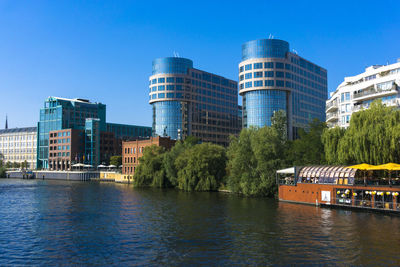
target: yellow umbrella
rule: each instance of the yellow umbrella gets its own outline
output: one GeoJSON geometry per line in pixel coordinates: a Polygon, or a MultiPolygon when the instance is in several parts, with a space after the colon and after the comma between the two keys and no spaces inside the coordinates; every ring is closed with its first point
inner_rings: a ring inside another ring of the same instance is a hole
{"type": "Polygon", "coordinates": [[[368,170],[373,167],[375,167],[374,165],[366,164],[367,163],[364,163],[356,165],[345,167],[348,168],[363,170],[368,170]]]}
{"type": "Polygon", "coordinates": [[[391,185],[391,172],[395,170],[400,170],[400,164],[392,163],[388,163],[386,164],[378,165],[370,168],[369,170],[387,170],[389,174],[389,185],[391,185]]]}
{"type": "Polygon", "coordinates": [[[369,170],[374,167],[375,167],[374,165],[366,164],[367,163],[363,163],[361,164],[345,167],[348,168],[356,169],[364,171],[364,185],[366,185],[366,173],[365,171],[369,170]]]}

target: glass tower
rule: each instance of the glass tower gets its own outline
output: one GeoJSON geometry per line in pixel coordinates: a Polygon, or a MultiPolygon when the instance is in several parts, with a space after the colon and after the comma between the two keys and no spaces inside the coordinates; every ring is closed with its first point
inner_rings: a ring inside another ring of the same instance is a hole
{"type": "Polygon", "coordinates": [[[241,128],[238,108],[237,82],[225,78],[217,75],[193,68],[193,63],[190,59],[176,57],[157,58],[153,62],[152,74],[149,79],[149,96],[153,111],[153,136],[169,136],[173,139],[180,139],[186,136],[190,135],[198,137],[205,142],[211,142],[223,145],[228,145],[229,134],[237,134],[241,128]]]}
{"type": "Polygon", "coordinates": [[[106,128],[105,119],[106,121],[106,105],[99,103],[92,103],[84,99],[68,99],[56,97],[49,97],[44,101],[44,106],[40,111],[40,119],[38,123],[37,146],[37,168],[48,168],[49,144],[49,132],[52,131],[67,129],[76,129],[85,130],[86,118],[99,118],[99,123],[98,128],[104,132],[106,128]]]}
{"type": "Polygon", "coordinates": [[[287,113],[288,131],[289,138],[296,138],[298,134],[298,129],[307,127],[308,123],[315,118],[325,122],[325,102],[327,98],[327,71],[320,67],[302,58],[295,53],[289,52],[289,43],[285,41],[276,39],[263,39],[246,42],[242,47],[242,60],[239,65],[239,93],[243,99],[243,127],[248,127],[252,126],[261,127],[271,125],[271,118],[275,111],[283,110],[287,113]]]}

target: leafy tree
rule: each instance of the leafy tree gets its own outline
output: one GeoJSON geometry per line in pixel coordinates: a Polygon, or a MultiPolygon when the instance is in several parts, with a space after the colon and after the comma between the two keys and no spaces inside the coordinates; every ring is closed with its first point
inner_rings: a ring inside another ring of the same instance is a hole
{"type": "Polygon", "coordinates": [[[329,128],[324,129],[322,136],[322,143],[324,144],[325,158],[326,162],[329,164],[337,165],[341,163],[340,161],[339,163],[339,144],[345,133],[345,128],[335,127],[334,128],[328,129],[329,128]]]}
{"type": "Polygon", "coordinates": [[[175,163],[178,170],[178,188],[187,191],[216,191],[219,187],[225,175],[226,157],[225,149],[221,146],[209,143],[201,143],[203,144],[198,144],[186,150],[178,156],[175,163]]]}
{"type": "Polygon", "coordinates": [[[122,165],[122,156],[118,156],[119,155],[115,156],[111,156],[110,159],[110,165],[114,165],[118,167],[121,165],[122,165]]]}
{"type": "Polygon", "coordinates": [[[238,138],[233,137],[227,151],[228,159],[228,187],[234,192],[241,193],[247,196],[273,196],[276,192],[275,171],[285,165],[285,145],[282,141],[281,133],[278,133],[277,129],[273,127],[264,127],[262,128],[248,128],[242,130],[238,138]]]}
{"type": "Polygon", "coordinates": [[[294,165],[303,165],[322,164],[325,162],[324,153],[324,145],[322,142],[322,133],[326,127],[325,123],[315,119],[310,124],[308,130],[300,129],[299,134],[300,138],[292,142],[290,152],[288,156],[293,166],[294,165]]]}
{"type": "Polygon", "coordinates": [[[165,171],[163,167],[163,161],[165,150],[163,147],[152,145],[154,146],[147,147],[144,151],[143,156],[139,158],[139,164],[136,169],[134,176],[134,185],[138,187],[157,187],[161,188],[170,186],[168,181],[165,175],[165,171]]]}
{"type": "Polygon", "coordinates": [[[277,131],[278,135],[283,143],[287,141],[287,135],[288,137],[287,128],[287,116],[285,111],[283,110],[279,110],[275,112],[271,119],[271,123],[273,128],[277,131]]]}
{"type": "Polygon", "coordinates": [[[9,160],[5,165],[6,168],[12,168],[13,165],[9,160]]]}
{"type": "Polygon", "coordinates": [[[13,162],[12,165],[13,168],[20,168],[21,164],[20,166],[20,163],[16,162],[13,162]]]}

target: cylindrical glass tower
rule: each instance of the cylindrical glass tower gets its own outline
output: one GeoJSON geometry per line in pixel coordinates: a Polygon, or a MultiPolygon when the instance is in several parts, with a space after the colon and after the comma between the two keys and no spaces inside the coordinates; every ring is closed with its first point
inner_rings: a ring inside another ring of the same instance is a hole
{"type": "Polygon", "coordinates": [[[188,69],[193,67],[193,62],[190,60],[185,58],[171,57],[165,58],[158,58],[153,61],[152,75],[149,79],[150,84],[149,87],[149,95],[150,99],[149,102],[152,106],[153,110],[153,136],[169,136],[173,139],[179,139],[180,135],[187,134],[187,125],[186,121],[188,117],[185,98],[186,84],[188,77],[188,69]]]}
{"type": "Polygon", "coordinates": [[[271,118],[276,110],[284,110],[288,117],[288,127],[291,121],[290,116],[290,92],[291,90],[286,81],[290,67],[289,61],[287,55],[289,51],[289,43],[285,41],[276,39],[263,39],[246,42],[242,47],[242,60],[239,65],[239,93],[243,98],[243,127],[248,127],[252,126],[261,127],[271,125],[271,118]]]}

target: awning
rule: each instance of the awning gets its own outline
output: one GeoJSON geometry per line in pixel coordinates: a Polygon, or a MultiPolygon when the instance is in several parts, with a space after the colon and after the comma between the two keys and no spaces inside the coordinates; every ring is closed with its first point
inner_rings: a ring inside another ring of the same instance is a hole
{"type": "Polygon", "coordinates": [[[276,171],[276,173],[283,174],[294,174],[295,172],[295,167],[291,167],[289,168],[283,169],[276,171]]]}

